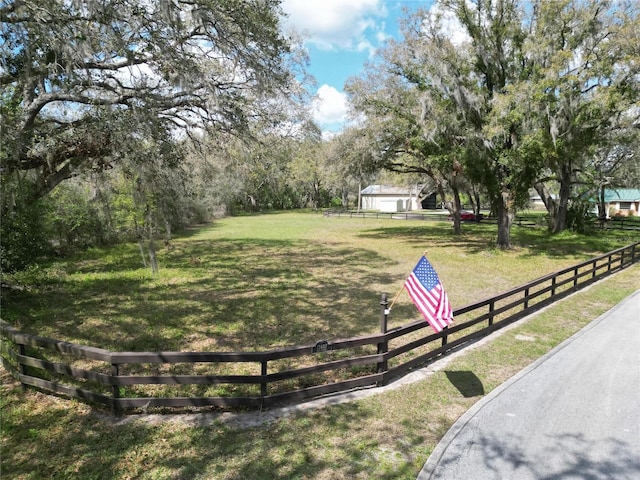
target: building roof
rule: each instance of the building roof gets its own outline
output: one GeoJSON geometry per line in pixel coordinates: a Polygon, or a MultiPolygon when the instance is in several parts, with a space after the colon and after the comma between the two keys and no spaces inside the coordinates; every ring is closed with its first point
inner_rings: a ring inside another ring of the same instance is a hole
{"type": "Polygon", "coordinates": [[[366,195],[405,195],[407,196],[412,195],[416,196],[419,192],[418,188],[414,187],[401,187],[385,185],[370,185],[361,191],[361,194],[366,195]]]}
{"type": "Polygon", "coordinates": [[[620,188],[618,189],[605,189],[604,194],[604,202],[630,201],[640,201],[640,189],[630,189],[620,188]]]}

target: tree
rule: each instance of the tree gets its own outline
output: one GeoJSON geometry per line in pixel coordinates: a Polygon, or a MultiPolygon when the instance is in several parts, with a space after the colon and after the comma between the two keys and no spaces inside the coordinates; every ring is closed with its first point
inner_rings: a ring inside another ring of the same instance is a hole
{"type": "Polygon", "coordinates": [[[390,45],[384,52],[381,65],[373,66],[368,79],[355,80],[351,85],[356,107],[378,122],[383,121],[380,138],[393,138],[384,151],[396,160],[388,163],[403,171],[423,172],[433,178],[441,191],[447,186],[453,193],[454,228],[459,232],[460,191],[465,183],[464,176],[485,187],[498,218],[498,247],[510,247],[509,232],[515,207],[529,186],[526,180],[530,172],[519,160],[514,139],[518,119],[502,113],[499,96],[522,75],[522,33],[519,12],[513,2],[481,0],[473,4],[461,0],[441,3],[438,11],[419,10],[406,21],[403,27],[404,42],[390,45]],[[463,41],[456,43],[444,27],[445,12],[453,16],[467,35],[463,41]],[[376,89],[383,94],[375,95],[375,85],[385,85],[376,89]],[[372,81],[377,76],[384,81],[372,81]]]}
{"type": "Polygon", "coordinates": [[[623,145],[628,143],[623,137],[628,137],[629,126],[638,97],[638,55],[640,51],[637,32],[640,28],[638,2],[568,1],[552,2],[539,1],[534,3],[530,31],[525,45],[527,60],[530,65],[528,76],[518,90],[529,97],[530,101],[518,103],[524,115],[535,119],[535,123],[525,136],[539,143],[539,152],[543,165],[535,186],[550,214],[552,231],[559,233],[567,227],[567,215],[576,185],[588,180],[587,170],[596,184],[602,182],[592,177],[600,167],[610,162],[607,158],[614,144],[623,145]],[[552,196],[548,187],[550,182],[558,186],[558,197],[552,196]],[[593,161],[601,166],[594,169],[589,166],[593,161]]]}
{"type": "Polygon", "coordinates": [[[497,247],[510,247],[510,229],[516,210],[527,203],[529,189],[534,185],[542,191],[546,181],[557,181],[560,193],[557,202],[546,192],[542,195],[554,220],[554,232],[565,228],[569,201],[581,174],[599,149],[620,131],[628,128],[628,117],[634,117],[637,126],[639,29],[637,3],[571,0],[527,3],[516,0],[442,0],[429,10],[419,10],[408,18],[403,27],[404,42],[390,44],[383,52],[381,63],[371,66],[364,77],[354,80],[350,86],[356,108],[366,114],[368,123],[384,126],[378,130],[380,139],[388,140],[383,151],[392,160],[387,163],[411,172],[420,169],[451,189],[455,199],[453,211],[459,209],[459,191],[466,180],[484,188],[498,221],[497,247]]]}
{"type": "Polygon", "coordinates": [[[3,149],[0,159],[4,179],[20,171],[31,172],[33,185],[32,200],[44,196],[64,180],[86,169],[103,169],[118,161],[134,139],[156,129],[209,129],[245,134],[255,118],[268,118],[272,124],[282,119],[273,109],[272,98],[296,97],[292,72],[294,66],[289,43],[279,31],[280,8],[278,0],[174,0],[82,2],[55,0],[4,1],[0,9],[2,30],[0,79],[3,133],[3,149]]]}

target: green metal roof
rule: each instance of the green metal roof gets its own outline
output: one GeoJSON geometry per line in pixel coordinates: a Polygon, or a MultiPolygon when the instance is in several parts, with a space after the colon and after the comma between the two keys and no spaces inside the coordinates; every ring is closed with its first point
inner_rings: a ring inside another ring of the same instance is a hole
{"type": "Polygon", "coordinates": [[[605,189],[604,196],[604,202],[629,201],[640,201],[640,189],[627,189],[621,188],[619,189],[605,189]]]}

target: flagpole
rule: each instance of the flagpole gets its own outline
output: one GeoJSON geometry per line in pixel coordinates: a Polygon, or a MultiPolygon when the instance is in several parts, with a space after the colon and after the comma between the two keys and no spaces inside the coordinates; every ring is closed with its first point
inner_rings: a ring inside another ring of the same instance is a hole
{"type": "Polygon", "coordinates": [[[401,287],[397,294],[395,296],[389,308],[389,312],[392,309],[395,303],[403,291],[404,289],[404,287],[401,287]]]}
{"type": "MultiPolygon", "coordinates": [[[[405,286],[401,287],[397,294],[395,296],[389,308],[389,312],[391,310],[399,297],[403,291],[404,289],[404,287],[405,286]]],[[[426,257],[428,252],[426,249],[423,253],[423,257],[427,258],[426,257]]]]}

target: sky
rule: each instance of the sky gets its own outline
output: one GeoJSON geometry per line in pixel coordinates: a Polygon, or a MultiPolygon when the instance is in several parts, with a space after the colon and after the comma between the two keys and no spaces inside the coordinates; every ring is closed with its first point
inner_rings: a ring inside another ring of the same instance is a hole
{"type": "Polygon", "coordinates": [[[382,47],[387,39],[392,38],[400,39],[398,20],[404,15],[403,7],[413,11],[420,7],[429,8],[434,0],[283,0],[282,8],[288,16],[285,20],[285,28],[292,27],[303,36],[310,61],[308,72],[315,77],[317,84],[314,106],[314,120],[322,129],[325,137],[338,132],[347,124],[347,102],[344,92],[344,83],[350,77],[360,75],[367,60],[373,58],[377,49],[382,47]]]}

